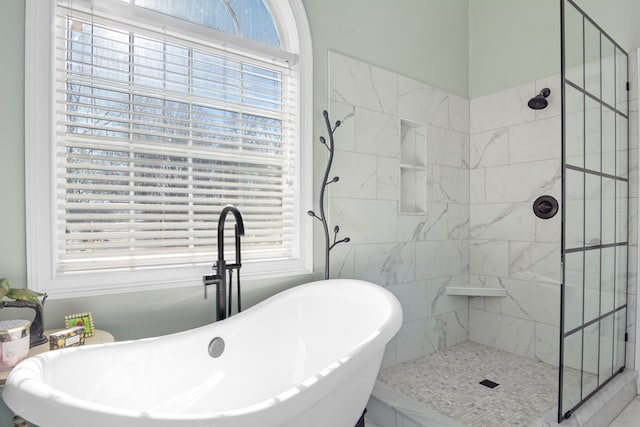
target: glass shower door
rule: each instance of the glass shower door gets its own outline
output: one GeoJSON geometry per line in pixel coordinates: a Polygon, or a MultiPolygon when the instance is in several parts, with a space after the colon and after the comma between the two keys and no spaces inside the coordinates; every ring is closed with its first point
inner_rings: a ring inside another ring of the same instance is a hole
{"type": "Polygon", "coordinates": [[[579,8],[570,0],[562,0],[563,170],[563,212],[562,257],[563,267],[558,422],[562,421],[624,368],[627,302],[628,204],[628,57],[625,51],[579,8]]]}

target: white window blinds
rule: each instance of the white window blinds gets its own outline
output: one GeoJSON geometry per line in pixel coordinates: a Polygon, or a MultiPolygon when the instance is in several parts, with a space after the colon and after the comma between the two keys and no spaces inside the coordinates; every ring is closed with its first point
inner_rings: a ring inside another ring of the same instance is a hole
{"type": "Polygon", "coordinates": [[[110,16],[98,16],[59,5],[56,18],[55,123],[56,230],[57,272],[68,272],[210,262],[215,251],[218,214],[225,204],[235,204],[244,216],[243,260],[292,258],[297,247],[293,235],[296,200],[296,77],[295,67],[284,61],[242,53],[210,43],[122,23],[110,16]]]}

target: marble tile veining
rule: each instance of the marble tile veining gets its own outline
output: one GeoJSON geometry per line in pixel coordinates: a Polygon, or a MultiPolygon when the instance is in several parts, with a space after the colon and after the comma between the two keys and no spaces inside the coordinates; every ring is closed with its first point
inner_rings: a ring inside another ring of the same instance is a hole
{"type": "Polygon", "coordinates": [[[427,354],[468,339],[469,331],[468,298],[444,295],[446,283],[467,283],[469,270],[469,227],[470,173],[469,100],[433,86],[336,52],[329,52],[329,117],[342,123],[335,135],[336,149],[332,173],[341,178],[328,187],[328,215],[332,229],[337,224],[351,242],[334,248],[331,259],[332,277],[351,277],[370,281],[389,288],[398,298],[405,314],[402,329],[386,350],[383,365],[388,366],[427,354]]]}

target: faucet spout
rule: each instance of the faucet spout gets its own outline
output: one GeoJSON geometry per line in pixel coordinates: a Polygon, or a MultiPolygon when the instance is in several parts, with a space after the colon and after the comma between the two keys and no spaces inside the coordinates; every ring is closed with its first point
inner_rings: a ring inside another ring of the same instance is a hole
{"type": "Polygon", "coordinates": [[[226,219],[229,213],[233,214],[236,222],[235,233],[236,264],[241,266],[240,253],[240,243],[239,236],[244,236],[244,225],[242,217],[238,209],[232,205],[226,205],[221,212],[218,223],[217,232],[218,262],[224,261],[224,227],[226,219]]]}
{"type": "Polygon", "coordinates": [[[238,290],[237,294],[238,302],[238,311],[241,311],[240,296],[240,283],[241,251],[240,236],[244,234],[244,225],[242,217],[238,209],[232,205],[226,205],[221,212],[218,221],[217,236],[218,258],[212,268],[217,272],[212,275],[204,275],[203,281],[205,292],[205,300],[207,297],[207,286],[216,285],[216,320],[222,320],[230,315],[231,305],[231,291],[230,287],[232,279],[233,270],[237,270],[237,276],[238,290]],[[225,259],[224,250],[224,228],[226,217],[231,213],[235,219],[235,262],[229,265],[225,259]],[[227,283],[227,272],[229,275],[229,283],[227,283]]]}

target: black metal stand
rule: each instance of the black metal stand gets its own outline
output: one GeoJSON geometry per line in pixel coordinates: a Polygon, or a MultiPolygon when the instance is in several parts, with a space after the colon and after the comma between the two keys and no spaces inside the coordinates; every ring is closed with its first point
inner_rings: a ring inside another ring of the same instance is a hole
{"type": "Polygon", "coordinates": [[[35,316],[30,327],[30,348],[47,342],[47,338],[44,334],[43,315],[43,306],[40,304],[24,301],[0,301],[0,308],[8,307],[17,308],[29,308],[35,310],[35,316]]]}
{"type": "Polygon", "coordinates": [[[356,427],[365,427],[365,415],[367,411],[366,408],[365,408],[362,414],[362,415],[355,426],[356,427]]]}

